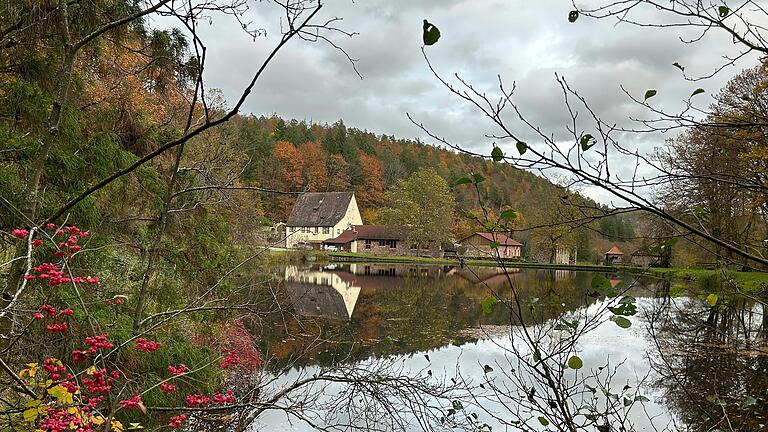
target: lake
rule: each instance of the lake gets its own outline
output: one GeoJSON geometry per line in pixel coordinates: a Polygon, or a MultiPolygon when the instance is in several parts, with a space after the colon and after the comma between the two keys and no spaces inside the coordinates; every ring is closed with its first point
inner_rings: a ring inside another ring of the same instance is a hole
{"type": "Polygon", "coordinates": [[[580,399],[570,401],[582,422],[580,430],[620,430],[617,422],[622,420],[626,430],[766,430],[768,375],[767,321],[762,304],[735,300],[727,310],[714,310],[699,298],[669,298],[670,282],[624,274],[602,274],[557,270],[474,268],[356,263],[340,265],[280,267],[272,270],[274,306],[259,325],[262,351],[269,360],[261,383],[267,394],[275,394],[298,381],[321,375],[352,377],[375,373],[375,382],[368,387],[346,383],[314,384],[286,397],[259,417],[251,430],[308,431],[316,427],[343,431],[345,424],[368,430],[459,428],[490,430],[544,429],[550,419],[530,412],[533,403],[557,404],[528,364],[539,360],[525,341],[529,331],[546,347],[567,346],[568,335],[579,334],[578,340],[558,362],[566,363],[575,354],[581,362],[580,368],[555,368],[565,391],[580,399]],[[603,312],[610,302],[604,292],[612,292],[632,301],[638,312],[627,316],[632,325],[624,329],[603,312]],[[389,376],[405,377],[390,387],[389,376]],[[302,418],[285,415],[285,411],[301,412],[302,418]],[[596,292],[594,280],[604,282],[600,292],[596,292]],[[493,305],[491,294],[505,302],[493,305]],[[509,313],[516,304],[520,313],[509,313]]]}

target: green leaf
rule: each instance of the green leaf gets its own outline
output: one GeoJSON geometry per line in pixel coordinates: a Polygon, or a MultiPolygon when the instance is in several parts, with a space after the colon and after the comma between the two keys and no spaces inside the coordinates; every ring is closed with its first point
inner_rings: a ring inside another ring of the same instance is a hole
{"type": "Polygon", "coordinates": [[[490,295],[484,298],[481,302],[482,313],[485,315],[489,315],[493,312],[494,308],[499,301],[496,296],[490,295]]]}
{"type": "Polygon", "coordinates": [[[522,155],[527,151],[528,147],[528,146],[525,142],[519,141],[516,143],[516,147],[520,155],[522,155]]]}
{"type": "Polygon", "coordinates": [[[623,316],[615,315],[611,317],[610,316],[610,320],[617,324],[620,327],[625,329],[630,327],[632,322],[623,316]]]}
{"type": "Polygon", "coordinates": [[[423,22],[423,41],[425,45],[430,46],[436,43],[439,39],[441,35],[439,29],[433,24],[424,19],[423,22]]]}
{"type": "Polygon", "coordinates": [[[499,247],[499,243],[494,241],[491,241],[489,245],[491,249],[497,249],[499,247]]]}
{"type": "Polygon", "coordinates": [[[507,210],[502,211],[500,215],[501,219],[510,220],[514,221],[517,217],[517,213],[515,210],[511,209],[507,209],[507,210]]]}
{"type": "Polygon", "coordinates": [[[609,310],[616,315],[626,316],[630,316],[635,315],[637,311],[636,306],[632,303],[625,303],[615,307],[608,307],[609,310]]]}
{"type": "Polygon", "coordinates": [[[597,142],[591,134],[585,134],[581,137],[580,141],[581,147],[583,151],[586,151],[593,146],[597,142]]]}
{"type": "Polygon", "coordinates": [[[706,297],[706,300],[710,307],[715,307],[718,301],[718,297],[716,294],[712,293],[706,297]]]}
{"type": "Polygon", "coordinates": [[[454,186],[458,186],[460,185],[472,183],[472,180],[467,177],[462,177],[455,181],[454,186]]]}
{"type": "Polygon", "coordinates": [[[676,67],[682,71],[683,73],[685,69],[685,67],[680,65],[678,62],[674,62],[672,65],[676,67]]]}
{"type": "Polygon", "coordinates": [[[724,18],[729,15],[730,11],[728,7],[724,5],[722,5],[718,7],[718,12],[720,17],[723,18],[724,18]]]}
{"type": "Polygon", "coordinates": [[[579,13],[577,10],[573,10],[569,12],[568,16],[568,20],[570,23],[574,23],[579,17],[579,13]]]}
{"type": "Polygon", "coordinates": [[[581,358],[577,356],[571,356],[568,361],[567,363],[569,368],[577,370],[583,367],[583,362],[581,358]]]}
{"type": "Polygon", "coordinates": [[[631,405],[632,405],[633,401],[625,397],[624,399],[623,397],[623,404],[626,408],[627,407],[631,405]]]}
{"type": "Polygon", "coordinates": [[[495,146],[492,151],[491,154],[493,161],[498,162],[504,159],[504,154],[500,147],[495,146]]]}
{"type": "Polygon", "coordinates": [[[538,419],[539,423],[544,426],[548,426],[549,425],[549,421],[544,417],[543,416],[539,416],[538,419]]]}
{"type": "Polygon", "coordinates": [[[650,400],[650,399],[646,397],[641,395],[637,395],[636,397],[635,395],[634,401],[645,402],[649,402],[650,400]]]}
{"type": "Polygon", "coordinates": [[[657,93],[657,91],[653,89],[650,89],[646,91],[644,96],[644,100],[646,100],[650,98],[655,96],[657,93]]]}
{"type": "Polygon", "coordinates": [[[486,364],[483,368],[485,374],[487,374],[491,372],[493,372],[494,369],[490,366],[486,364]]]}
{"type": "Polygon", "coordinates": [[[749,94],[745,94],[741,96],[740,95],[740,99],[744,100],[745,101],[751,101],[752,99],[752,98],[749,94]]]}
{"type": "Polygon", "coordinates": [[[705,93],[705,90],[702,88],[697,88],[696,91],[695,89],[691,95],[691,97],[695,96],[699,94],[705,93]]]}
{"type": "Polygon", "coordinates": [[[620,304],[631,303],[635,303],[636,299],[634,297],[630,296],[623,296],[619,301],[620,304]]]}
{"type": "Polygon", "coordinates": [[[485,179],[482,175],[478,174],[472,174],[472,177],[475,183],[480,183],[484,181],[485,179]]]}

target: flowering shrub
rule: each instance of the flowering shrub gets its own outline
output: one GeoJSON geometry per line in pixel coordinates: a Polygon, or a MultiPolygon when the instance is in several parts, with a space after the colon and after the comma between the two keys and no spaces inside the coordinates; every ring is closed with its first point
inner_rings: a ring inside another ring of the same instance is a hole
{"type": "MultiPolygon", "coordinates": [[[[41,293],[38,297],[47,300],[32,306],[30,331],[39,330],[58,343],[56,352],[65,349],[70,362],[49,356],[42,359],[42,366],[33,359],[17,374],[28,399],[20,416],[33,430],[51,432],[88,432],[107,429],[120,432],[126,429],[119,419],[148,413],[153,408],[144,405],[143,398],[155,388],[168,399],[183,401],[186,408],[202,408],[213,405],[226,408],[236,404],[236,396],[232,389],[222,390],[211,395],[194,391],[196,382],[186,376],[208,368],[219,368],[218,377],[226,376],[226,370],[234,367],[258,370],[262,365],[261,356],[253,345],[253,338],[239,321],[227,327],[223,346],[212,352],[208,361],[193,366],[194,371],[182,363],[168,364],[166,376],[159,383],[145,382],[137,378],[129,379],[116,354],[125,348],[139,356],[157,356],[163,352],[164,343],[141,334],[128,335],[117,326],[115,333],[122,335],[114,339],[108,332],[99,330],[102,325],[90,308],[100,307],[114,314],[121,313],[118,307],[131,298],[124,295],[105,296],[100,278],[70,264],[76,255],[85,251],[80,242],[91,234],[75,226],[58,227],[49,223],[41,233],[54,245],[55,260],[31,266],[21,280],[28,288],[23,293],[41,293]]],[[[19,241],[29,242],[35,249],[44,243],[42,238],[29,239],[42,231],[16,228],[10,234],[19,241]]],[[[186,413],[166,418],[168,428],[181,428],[189,419],[186,413]]],[[[131,422],[128,429],[137,429],[141,424],[131,422]]]]}

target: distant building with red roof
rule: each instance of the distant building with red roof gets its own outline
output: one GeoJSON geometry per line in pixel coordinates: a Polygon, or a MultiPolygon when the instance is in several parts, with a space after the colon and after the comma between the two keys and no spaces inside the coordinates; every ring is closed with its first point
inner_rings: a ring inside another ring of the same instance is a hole
{"type": "Polygon", "coordinates": [[[466,237],[458,242],[467,249],[463,255],[472,258],[491,258],[495,257],[506,258],[521,258],[522,244],[502,233],[476,232],[471,235],[466,237]]]}
{"type": "Polygon", "coordinates": [[[624,253],[615,245],[605,253],[605,264],[612,264],[623,259],[624,253]]]}

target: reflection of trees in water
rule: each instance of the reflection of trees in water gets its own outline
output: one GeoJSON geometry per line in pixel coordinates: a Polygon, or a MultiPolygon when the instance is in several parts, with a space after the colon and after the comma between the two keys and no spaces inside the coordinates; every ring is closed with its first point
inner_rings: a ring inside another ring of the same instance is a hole
{"type": "Polygon", "coordinates": [[[655,386],[664,390],[669,407],[688,428],[695,431],[721,430],[750,431],[765,430],[768,419],[768,350],[766,334],[766,306],[752,301],[731,300],[725,308],[711,308],[698,299],[680,299],[667,303],[660,299],[649,313],[650,335],[662,356],[650,355],[652,365],[659,375],[655,386]]]}
{"type": "MultiPolygon", "coordinates": [[[[293,304],[307,293],[306,288],[298,298],[292,284],[282,284],[274,292],[282,307],[264,318],[264,327],[270,327],[261,343],[263,348],[279,361],[274,365],[282,367],[288,362],[300,365],[316,363],[326,365],[363,359],[373,356],[397,355],[436,349],[451,343],[462,343],[473,338],[462,334],[462,330],[483,325],[510,325],[510,313],[505,307],[496,307],[490,315],[483,315],[480,302],[493,291],[508,299],[511,292],[501,269],[483,268],[475,274],[448,268],[436,273],[437,267],[431,267],[429,273],[400,267],[390,276],[376,273],[373,268],[367,274],[359,264],[355,269],[341,267],[325,272],[350,283],[360,288],[351,320],[331,318],[343,315],[335,304],[332,311],[315,311],[327,302],[318,301],[326,297],[320,295],[311,303],[312,313],[307,313],[307,304],[293,304]]],[[[589,294],[592,274],[580,272],[557,272],[546,270],[527,270],[510,273],[520,297],[538,302],[535,310],[526,310],[528,321],[543,322],[596,301],[589,294]]],[[[312,280],[322,280],[314,270],[312,280]]]]}

